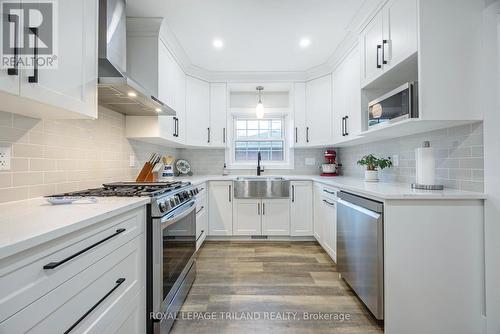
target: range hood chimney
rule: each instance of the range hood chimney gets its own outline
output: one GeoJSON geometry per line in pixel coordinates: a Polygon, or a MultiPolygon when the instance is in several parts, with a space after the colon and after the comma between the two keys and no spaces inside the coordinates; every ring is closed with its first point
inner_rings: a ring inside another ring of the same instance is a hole
{"type": "Polygon", "coordinates": [[[150,93],[140,84],[128,76],[126,70],[126,7],[125,0],[99,0],[99,32],[98,55],[98,100],[99,104],[115,111],[128,115],[140,116],[165,115],[176,115],[175,111],[150,93]]]}

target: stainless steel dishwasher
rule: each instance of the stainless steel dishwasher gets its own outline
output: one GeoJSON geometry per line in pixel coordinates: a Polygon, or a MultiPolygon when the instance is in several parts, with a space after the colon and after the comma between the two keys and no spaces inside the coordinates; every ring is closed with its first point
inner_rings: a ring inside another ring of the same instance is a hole
{"type": "Polygon", "coordinates": [[[337,218],[337,268],[342,277],[350,286],[377,319],[381,321],[384,317],[384,272],[383,249],[383,203],[341,191],[338,195],[337,218]]]}

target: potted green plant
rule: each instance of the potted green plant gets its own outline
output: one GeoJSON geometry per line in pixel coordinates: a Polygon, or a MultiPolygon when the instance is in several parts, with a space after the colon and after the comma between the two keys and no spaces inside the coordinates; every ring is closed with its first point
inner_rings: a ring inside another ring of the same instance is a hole
{"type": "Polygon", "coordinates": [[[378,170],[381,169],[388,168],[392,166],[392,160],[383,158],[378,158],[372,154],[363,156],[360,160],[356,161],[358,165],[366,166],[365,177],[365,181],[372,182],[378,182],[378,170]]]}

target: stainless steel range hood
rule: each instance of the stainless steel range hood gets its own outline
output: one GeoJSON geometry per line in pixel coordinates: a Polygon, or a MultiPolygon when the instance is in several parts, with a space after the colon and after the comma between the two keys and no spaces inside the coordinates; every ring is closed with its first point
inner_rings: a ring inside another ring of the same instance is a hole
{"type": "Polygon", "coordinates": [[[175,111],[161,101],[139,83],[126,75],[126,9],[124,0],[99,0],[99,19],[98,86],[98,104],[127,115],[143,116],[162,115],[176,115],[175,111]]]}

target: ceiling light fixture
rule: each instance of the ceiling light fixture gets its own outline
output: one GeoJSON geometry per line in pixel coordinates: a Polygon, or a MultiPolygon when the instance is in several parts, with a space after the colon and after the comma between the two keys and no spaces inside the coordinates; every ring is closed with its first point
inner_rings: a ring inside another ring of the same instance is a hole
{"type": "Polygon", "coordinates": [[[256,108],[256,115],[258,119],[262,119],[264,116],[264,107],[261,98],[261,91],[265,88],[262,86],[257,86],[256,88],[258,92],[259,96],[259,100],[257,105],[256,108]]]}
{"type": "Polygon", "coordinates": [[[133,91],[131,91],[126,94],[130,97],[137,97],[137,94],[133,91]]]}
{"type": "Polygon", "coordinates": [[[218,49],[222,48],[224,44],[222,40],[220,39],[215,39],[213,42],[213,46],[218,49]]]}
{"type": "Polygon", "coordinates": [[[302,38],[300,41],[300,47],[305,48],[307,48],[310,44],[311,43],[310,39],[306,38],[302,38]]]}
{"type": "Polygon", "coordinates": [[[159,113],[163,110],[161,108],[157,108],[154,110],[158,113],[159,113]]]}

